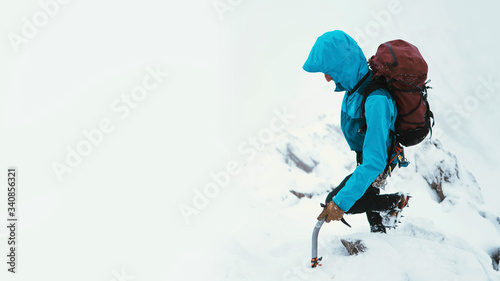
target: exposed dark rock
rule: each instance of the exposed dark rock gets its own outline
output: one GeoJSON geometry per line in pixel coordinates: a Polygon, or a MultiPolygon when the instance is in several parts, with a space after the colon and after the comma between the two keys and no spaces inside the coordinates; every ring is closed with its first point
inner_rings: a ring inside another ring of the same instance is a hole
{"type": "Polygon", "coordinates": [[[462,167],[459,163],[456,156],[443,149],[442,144],[437,140],[427,140],[429,141],[423,142],[419,150],[415,155],[415,165],[417,170],[427,182],[431,189],[435,191],[441,203],[447,196],[446,188],[453,186],[454,189],[462,189],[467,192],[471,199],[479,204],[483,201],[479,186],[476,181],[473,175],[462,167]]]}
{"type": "Polygon", "coordinates": [[[313,159],[306,153],[301,153],[300,149],[294,145],[288,143],[286,146],[286,151],[281,151],[278,149],[279,152],[284,155],[284,161],[289,165],[293,165],[307,173],[311,173],[315,167],[320,163],[313,159]]]}
{"type": "MultiPolygon", "coordinates": [[[[452,180],[460,178],[459,173],[459,169],[456,157],[449,153],[444,153],[447,157],[439,162],[434,164],[434,171],[431,173],[423,173],[422,175],[432,189],[435,190],[441,202],[446,198],[443,191],[443,183],[452,183],[452,180]]],[[[435,142],[431,142],[437,149],[441,150],[441,144],[437,141],[433,141],[435,142]]],[[[419,167],[417,164],[417,169],[419,167]]]]}
{"type": "Polygon", "coordinates": [[[307,164],[295,154],[291,146],[289,145],[287,145],[287,154],[288,158],[286,159],[290,159],[297,167],[301,169],[307,173],[311,173],[318,163],[318,162],[314,161],[316,160],[310,159],[312,162],[311,164],[307,164]]]}
{"type": "Polygon", "coordinates": [[[499,249],[492,253],[491,258],[492,258],[493,268],[498,271],[499,271],[500,259],[500,247],[499,249]]]}
{"type": "Polygon", "coordinates": [[[341,239],[341,242],[344,246],[350,255],[358,255],[358,253],[363,252],[365,252],[366,248],[366,247],[361,240],[352,241],[343,239],[341,239]]]}
{"type": "Polygon", "coordinates": [[[313,194],[309,193],[304,193],[298,192],[294,190],[290,190],[290,194],[291,193],[300,199],[302,199],[304,197],[308,198],[312,198],[313,196],[313,194]]]}
{"type": "MultiPolygon", "coordinates": [[[[451,183],[452,171],[448,170],[443,170],[443,167],[437,165],[436,169],[436,173],[433,175],[423,175],[424,178],[432,189],[435,190],[440,200],[441,203],[445,198],[446,197],[443,192],[443,182],[446,182],[451,183]]],[[[458,178],[458,170],[455,170],[456,175],[458,178]]]]}

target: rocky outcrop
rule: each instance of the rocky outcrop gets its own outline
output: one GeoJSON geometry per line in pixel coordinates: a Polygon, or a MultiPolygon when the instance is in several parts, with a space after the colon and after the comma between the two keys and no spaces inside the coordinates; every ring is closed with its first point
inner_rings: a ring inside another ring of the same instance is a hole
{"type": "Polygon", "coordinates": [[[286,148],[286,152],[284,154],[285,158],[285,162],[290,165],[294,165],[298,168],[302,170],[307,173],[311,173],[316,166],[319,163],[306,154],[303,153],[298,147],[294,147],[292,144],[288,144],[286,148]]]}
{"type": "Polygon", "coordinates": [[[491,257],[492,259],[493,266],[495,270],[499,271],[500,261],[500,247],[499,249],[492,253],[491,257]]]}
{"type": "Polygon", "coordinates": [[[415,154],[415,162],[416,170],[426,181],[431,189],[435,191],[438,197],[440,203],[448,197],[453,198],[465,193],[468,195],[468,201],[478,204],[483,204],[483,199],[480,188],[473,175],[464,168],[458,161],[456,156],[443,149],[442,145],[439,140],[433,139],[429,139],[420,144],[415,154]]]}
{"type": "Polygon", "coordinates": [[[350,255],[357,255],[362,252],[365,252],[366,248],[366,247],[361,240],[357,240],[353,241],[351,240],[341,239],[341,242],[344,246],[350,255]]]}
{"type": "Polygon", "coordinates": [[[301,199],[305,197],[310,199],[311,198],[316,194],[308,193],[304,193],[298,192],[294,190],[290,190],[290,194],[291,193],[297,197],[299,199],[301,199]]]}

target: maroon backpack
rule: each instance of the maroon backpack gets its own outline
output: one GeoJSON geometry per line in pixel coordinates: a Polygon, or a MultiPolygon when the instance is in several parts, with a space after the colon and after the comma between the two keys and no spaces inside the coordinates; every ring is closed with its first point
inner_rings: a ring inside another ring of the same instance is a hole
{"type": "Polygon", "coordinates": [[[373,73],[372,80],[365,89],[361,112],[364,117],[364,106],[367,96],[376,89],[383,88],[389,91],[396,103],[397,109],[397,116],[395,124],[396,141],[405,146],[411,146],[419,143],[424,140],[431,130],[434,123],[433,119],[432,126],[430,118],[434,119],[432,111],[430,111],[429,104],[427,100],[427,89],[429,88],[426,83],[428,67],[417,47],[403,40],[394,40],[381,44],[378,48],[376,54],[370,58],[369,65],[373,73]]]}

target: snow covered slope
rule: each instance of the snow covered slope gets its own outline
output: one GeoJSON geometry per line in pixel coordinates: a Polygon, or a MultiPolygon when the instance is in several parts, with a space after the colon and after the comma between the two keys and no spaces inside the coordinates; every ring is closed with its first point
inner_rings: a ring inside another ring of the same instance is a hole
{"type": "MultiPolygon", "coordinates": [[[[491,259],[500,248],[500,216],[485,205],[481,190],[474,177],[455,156],[448,152],[437,139],[429,139],[417,147],[405,149],[411,164],[406,168],[396,169],[382,193],[409,192],[412,196],[409,207],[404,210],[401,225],[385,234],[370,234],[365,215],[349,215],[344,218],[353,226],[351,230],[339,222],[324,224],[319,236],[319,255],[323,257],[323,266],[314,269],[310,268],[311,235],[317,216],[321,210],[319,203],[323,202],[330,189],[355,168],[355,154],[349,151],[333,115],[323,114],[309,124],[301,128],[283,133],[243,169],[231,192],[235,203],[234,214],[227,214],[228,224],[218,235],[210,251],[213,255],[200,257],[197,261],[211,266],[202,274],[206,280],[456,280],[500,280],[500,273],[494,269],[496,263],[491,259]],[[339,239],[360,240],[366,247],[366,251],[356,256],[350,256],[339,239]]],[[[179,265],[179,276],[194,278],[201,272],[186,273],[190,262],[179,265]]]]}

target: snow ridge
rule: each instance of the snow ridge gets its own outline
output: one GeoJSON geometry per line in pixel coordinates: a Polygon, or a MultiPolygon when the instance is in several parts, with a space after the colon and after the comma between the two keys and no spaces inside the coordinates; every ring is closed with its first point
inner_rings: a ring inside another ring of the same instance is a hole
{"type": "Polygon", "coordinates": [[[316,121],[293,131],[289,131],[258,155],[257,159],[246,166],[237,184],[237,194],[248,199],[239,206],[246,215],[246,220],[231,233],[231,243],[224,239],[214,246],[224,251],[222,255],[226,261],[237,256],[239,265],[244,271],[231,269],[222,262],[220,266],[221,280],[500,280],[497,263],[494,257],[500,250],[500,216],[485,205],[479,185],[465,166],[436,139],[428,139],[418,146],[406,149],[406,156],[411,163],[409,167],[396,169],[382,193],[407,192],[413,196],[408,207],[403,212],[404,217],[398,227],[387,234],[371,234],[365,215],[346,215],[346,220],[354,227],[350,229],[338,222],[323,225],[319,238],[319,255],[323,257],[323,266],[312,269],[309,264],[310,238],[317,216],[321,210],[319,203],[323,202],[328,192],[355,168],[355,154],[349,150],[334,116],[325,114],[318,117],[316,121]],[[342,244],[341,239],[353,241],[360,240],[366,247],[364,252],[351,256],[342,244]]]}

